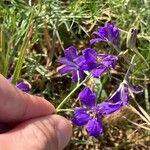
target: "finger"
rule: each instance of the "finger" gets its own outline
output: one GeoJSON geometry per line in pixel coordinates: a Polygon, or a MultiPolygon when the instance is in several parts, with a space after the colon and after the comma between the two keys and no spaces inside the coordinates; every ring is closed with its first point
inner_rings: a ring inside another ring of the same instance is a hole
{"type": "Polygon", "coordinates": [[[60,116],[56,115],[50,115],[44,117],[33,119],[21,124],[14,129],[6,133],[0,135],[0,145],[1,149],[9,150],[9,149],[11,145],[11,150],[21,149],[22,150],[32,149],[37,150],[61,150],[66,146],[70,139],[72,131],[71,123],[64,118],[60,116]]]}
{"type": "Polygon", "coordinates": [[[13,125],[5,123],[0,123],[0,134],[8,131],[14,127],[13,125]]]}
{"type": "Polygon", "coordinates": [[[0,76],[0,122],[15,122],[24,120],[32,118],[41,116],[48,115],[54,112],[54,106],[44,99],[36,96],[32,96],[28,94],[21,91],[14,86],[6,79],[1,75],[0,76]]]}

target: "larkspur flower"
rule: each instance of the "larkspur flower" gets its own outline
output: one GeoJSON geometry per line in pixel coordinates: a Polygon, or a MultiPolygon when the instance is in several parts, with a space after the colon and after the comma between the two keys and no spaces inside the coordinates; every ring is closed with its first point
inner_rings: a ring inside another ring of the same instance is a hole
{"type": "MultiPolygon", "coordinates": [[[[31,88],[31,85],[26,81],[20,81],[16,83],[15,86],[19,89],[25,92],[29,92],[31,88]]],[[[12,82],[12,77],[6,79],[11,82],[12,82]]]]}
{"type": "MultiPolygon", "coordinates": [[[[79,67],[78,62],[77,64],[76,60],[79,56],[76,49],[74,48],[76,47],[70,46],[69,48],[65,49],[64,53],[64,57],[59,58],[58,61],[59,63],[63,64],[63,65],[57,68],[57,71],[61,74],[72,73],[72,78],[74,81],[78,81],[78,77],[79,77],[81,81],[84,77],[84,73],[82,67],[79,67]]],[[[84,59],[80,58],[80,62],[84,61],[84,59]]]]}
{"type": "Polygon", "coordinates": [[[76,60],[76,61],[80,67],[81,67],[85,70],[86,70],[90,71],[93,77],[98,78],[101,74],[105,72],[109,69],[110,69],[114,68],[115,64],[115,63],[117,60],[118,59],[117,56],[109,54],[97,54],[97,53],[94,49],[90,48],[84,48],[82,52],[82,56],[78,57],[76,60]],[[80,61],[80,59],[83,60],[85,61],[80,61]]]}
{"type": "Polygon", "coordinates": [[[101,41],[109,43],[113,45],[115,49],[120,50],[120,37],[118,28],[111,22],[107,22],[103,25],[105,26],[102,26],[98,27],[98,30],[92,33],[95,35],[96,35],[96,37],[91,39],[90,42],[92,44],[98,41],[101,41]]]}
{"type": "Polygon", "coordinates": [[[89,135],[92,136],[96,137],[102,134],[103,130],[101,119],[102,116],[110,114],[115,112],[118,110],[128,102],[129,89],[130,90],[137,94],[142,92],[142,91],[139,87],[132,85],[125,80],[119,85],[118,89],[117,89],[112,95],[108,100],[104,101],[99,104],[96,104],[96,94],[91,91],[89,87],[85,87],[79,94],[79,99],[81,103],[82,104],[85,106],[81,107],[75,107],[74,111],[74,115],[72,119],[72,121],[75,125],[79,126],[83,126],[86,125],[86,129],[89,135]]]}
{"type": "Polygon", "coordinates": [[[102,122],[101,119],[102,115],[113,113],[113,112],[118,110],[120,107],[120,105],[116,103],[110,106],[110,102],[105,101],[107,102],[104,103],[103,101],[101,104],[96,104],[96,94],[92,92],[90,88],[88,87],[84,87],[79,94],[79,99],[81,103],[82,104],[85,106],[81,107],[75,107],[74,111],[74,115],[72,119],[72,121],[75,125],[80,126],[86,126],[87,133],[91,136],[97,137],[98,136],[102,134],[103,130],[102,122]]]}
{"type": "Polygon", "coordinates": [[[103,130],[102,123],[97,111],[96,100],[96,94],[91,91],[90,88],[86,87],[79,93],[79,99],[82,104],[86,106],[84,107],[76,107],[74,110],[74,115],[72,119],[72,121],[75,125],[80,126],[86,125],[86,129],[89,135],[92,136],[96,137],[102,134],[103,130]]]}
{"type": "Polygon", "coordinates": [[[143,90],[139,87],[131,84],[126,80],[125,80],[121,83],[120,83],[119,87],[117,89],[112,95],[109,99],[99,104],[98,103],[99,110],[99,114],[104,115],[110,114],[114,112],[120,108],[121,107],[127,104],[129,97],[129,91],[134,92],[132,93],[138,94],[142,92],[143,90]]]}
{"type": "Polygon", "coordinates": [[[16,85],[17,88],[25,92],[29,92],[30,90],[30,84],[28,82],[24,81],[20,82],[17,82],[16,85]]]}
{"type": "Polygon", "coordinates": [[[65,57],[62,57],[58,59],[58,62],[62,63],[63,65],[57,68],[57,71],[61,74],[63,74],[71,72],[72,74],[72,78],[74,81],[78,81],[78,77],[81,79],[79,80],[83,80],[84,76],[84,71],[90,71],[93,77],[98,78],[101,74],[105,72],[109,69],[110,69],[114,68],[115,64],[115,63],[117,60],[118,59],[117,56],[109,54],[97,54],[97,53],[94,49],[90,48],[86,48],[82,50],[82,55],[79,56],[77,53],[76,49],[72,46],[68,48],[67,48],[64,53],[65,57]]]}

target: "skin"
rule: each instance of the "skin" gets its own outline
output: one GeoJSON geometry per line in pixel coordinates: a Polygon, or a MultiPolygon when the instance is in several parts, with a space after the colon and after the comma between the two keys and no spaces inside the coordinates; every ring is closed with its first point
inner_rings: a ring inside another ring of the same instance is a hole
{"type": "Polygon", "coordinates": [[[44,99],[39,97],[30,95],[21,91],[15,87],[6,79],[0,74],[0,149],[9,150],[17,150],[15,149],[24,150],[62,150],[66,146],[70,139],[72,131],[72,128],[70,122],[64,118],[58,115],[54,114],[55,110],[54,106],[50,103],[44,99]]]}

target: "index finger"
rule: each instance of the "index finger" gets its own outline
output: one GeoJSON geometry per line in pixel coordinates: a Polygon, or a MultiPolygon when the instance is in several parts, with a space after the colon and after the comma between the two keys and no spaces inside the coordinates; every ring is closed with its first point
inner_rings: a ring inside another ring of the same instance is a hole
{"type": "Polygon", "coordinates": [[[53,113],[54,111],[55,110],[53,105],[46,100],[42,98],[35,96],[30,95],[21,91],[14,86],[5,78],[1,75],[0,76],[0,122],[14,122],[21,121],[37,117],[48,115],[53,113]]]}

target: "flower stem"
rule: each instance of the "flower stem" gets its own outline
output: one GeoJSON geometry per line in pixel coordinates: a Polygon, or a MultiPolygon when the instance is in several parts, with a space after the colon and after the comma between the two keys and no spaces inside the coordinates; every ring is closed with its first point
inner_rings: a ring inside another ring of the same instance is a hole
{"type": "Polygon", "coordinates": [[[73,109],[59,109],[58,108],[57,113],[60,112],[73,112],[73,109]]]}
{"type": "Polygon", "coordinates": [[[126,80],[127,82],[128,78],[128,77],[132,68],[133,68],[133,61],[135,57],[135,56],[134,54],[131,60],[130,65],[125,75],[124,80],[126,80]]]}
{"type": "Polygon", "coordinates": [[[67,101],[72,94],[74,94],[77,89],[90,78],[90,75],[86,77],[81,83],[77,84],[77,86],[68,94],[58,106],[56,109],[56,111],[57,113],[60,109],[67,101]]]}

